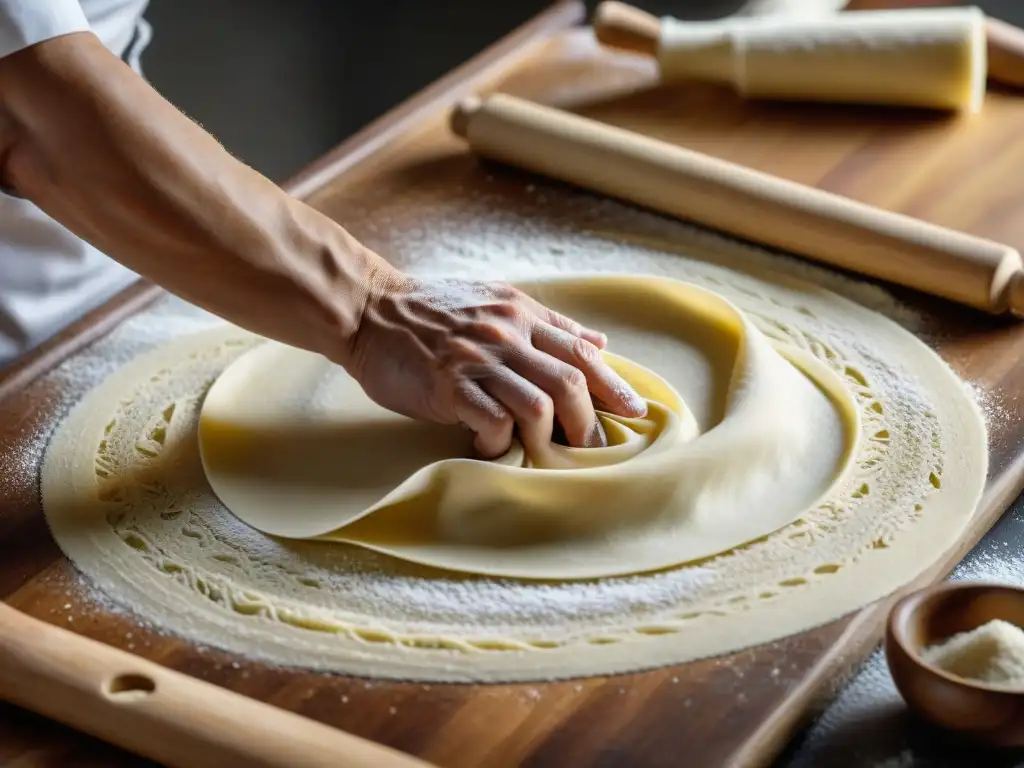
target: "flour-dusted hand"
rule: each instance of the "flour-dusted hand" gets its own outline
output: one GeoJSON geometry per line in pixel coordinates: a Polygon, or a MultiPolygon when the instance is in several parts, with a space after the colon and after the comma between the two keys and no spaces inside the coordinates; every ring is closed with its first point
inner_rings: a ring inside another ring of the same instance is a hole
{"type": "Polygon", "coordinates": [[[377,404],[411,417],[446,424],[462,424],[475,432],[477,451],[491,458],[508,450],[515,424],[527,446],[551,441],[556,419],[571,447],[600,447],[606,441],[594,407],[628,418],[646,414],[646,402],[604,362],[600,351],[606,344],[605,336],[549,309],[517,289],[504,284],[448,280],[420,280],[398,274],[369,295],[345,365],[377,404]]]}

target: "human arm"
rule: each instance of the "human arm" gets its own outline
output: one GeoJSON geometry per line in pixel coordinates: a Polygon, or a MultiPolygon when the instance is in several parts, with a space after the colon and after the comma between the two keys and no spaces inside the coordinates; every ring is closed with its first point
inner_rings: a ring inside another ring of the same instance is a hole
{"type": "Polygon", "coordinates": [[[347,368],[377,402],[411,416],[446,423],[464,423],[477,433],[480,450],[492,456],[507,447],[514,420],[532,441],[549,438],[555,414],[573,445],[599,444],[588,387],[611,412],[639,416],[644,406],[595,353],[603,338],[552,313],[507,287],[412,280],[356,241],[335,222],[292,197],[230,155],[209,134],[178,111],[87,32],[58,36],[0,59],[0,181],[112,257],[174,293],[251,331],[320,353],[347,368]]]}

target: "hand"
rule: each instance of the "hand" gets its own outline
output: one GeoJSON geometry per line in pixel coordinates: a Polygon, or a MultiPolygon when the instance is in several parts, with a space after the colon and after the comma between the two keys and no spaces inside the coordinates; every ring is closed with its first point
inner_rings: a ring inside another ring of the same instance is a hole
{"type": "Polygon", "coordinates": [[[647,404],[603,361],[600,351],[606,344],[605,336],[550,310],[509,285],[451,280],[419,280],[397,273],[368,298],[345,365],[375,403],[404,415],[443,424],[462,424],[476,433],[475,447],[484,457],[497,457],[509,449],[515,424],[526,447],[550,443],[558,420],[569,446],[600,447],[606,440],[596,416],[591,394],[600,409],[625,417],[645,416],[647,404]]]}

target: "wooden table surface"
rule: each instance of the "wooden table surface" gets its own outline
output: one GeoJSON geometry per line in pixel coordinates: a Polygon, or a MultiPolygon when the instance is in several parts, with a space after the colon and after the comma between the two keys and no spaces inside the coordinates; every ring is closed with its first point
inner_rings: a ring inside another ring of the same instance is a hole
{"type": "MultiPolygon", "coordinates": [[[[159,296],[157,289],[138,285],[0,376],[0,597],[25,612],[213,682],[421,756],[441,766],[529,766],[621,765],[714,767],[766,765],[853,665],[876,643],[888,601],[807,633],[729,656],[641,674],[535,686],[430,686],[366,682],[296,670],[272,669],[136,625],[131,616],[101,605],[73,624],[62,608],[82,596],[72,570],[48,535],[38,501],[39,455],[25,455],[25,440],[81,394],[73,384],[39,376],[159,296]]],[[[563,3],[356,136],[292,182],[290,188],[384,254],[425,222],[430,205],[487,192],[489,204],[513,211],[523,204],[523,174],[478,162],[446,131],[446,111],[460,95],[493,88],[566,107],[798,181],[1024,248],[1024,100],[993,91],[980,119],[958,120],[891,110],[748,104],[709,88],[654,89],[651,62],[600,52],[586,28],[569,29],[583,18],[580,5],[563,3]]],[[[921,579],[922,584],[943,576],[1021,490],[1024,465],[1024,426],[1016,394],[1024,383],[1019,353],[1024,327],[902,292],[939,332],[937,350],[1005,415],[991,427],[991,470],[983,505],[968,536],[921,579]]],[[[0,766],[140,765],[140,760],[13,707],[0,705],[0,766]]],[[[553,210],[571,211],[579,193],[538,180],[553,210]]]]}

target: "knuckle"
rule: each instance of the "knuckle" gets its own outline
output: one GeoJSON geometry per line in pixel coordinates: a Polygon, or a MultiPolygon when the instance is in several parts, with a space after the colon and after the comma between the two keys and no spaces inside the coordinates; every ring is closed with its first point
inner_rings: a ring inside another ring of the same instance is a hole
{"type": "Polygon", "coordinates": [[[460,395],[465,405],[477,415],[484,422],[489,433],[495,433],[500,435],[507,425],[511,430],[512,419],[505,409],[490,397],[482,393],[480,389],[465,380],[460,386],[460,395]]]}
{"type": "Polygon", "coordinates": [[[586,391],[588,386],[585,374],[577,368],[568,367],[560,378],[560,382],[563,393],[569,395],[575,395],[582,391],[586,391]]]}
{"type": "Polygon", "coordinates": [[[551,398],[542,392],[538,392],[530,395],[525,404],[525,409],[528,416],[532,419],[539,420],[549,418],[553,415],[553,404],[551,398]]]}
{"type": "Polygon", "coordinates": [[[592,364],[596,362],[600,359],[600,353],[598,349],[594,344],[587,340],[582,338],[576,338],[572,343],[572,354],[574,359],[581,363],[588,364],[592,364]]]}

